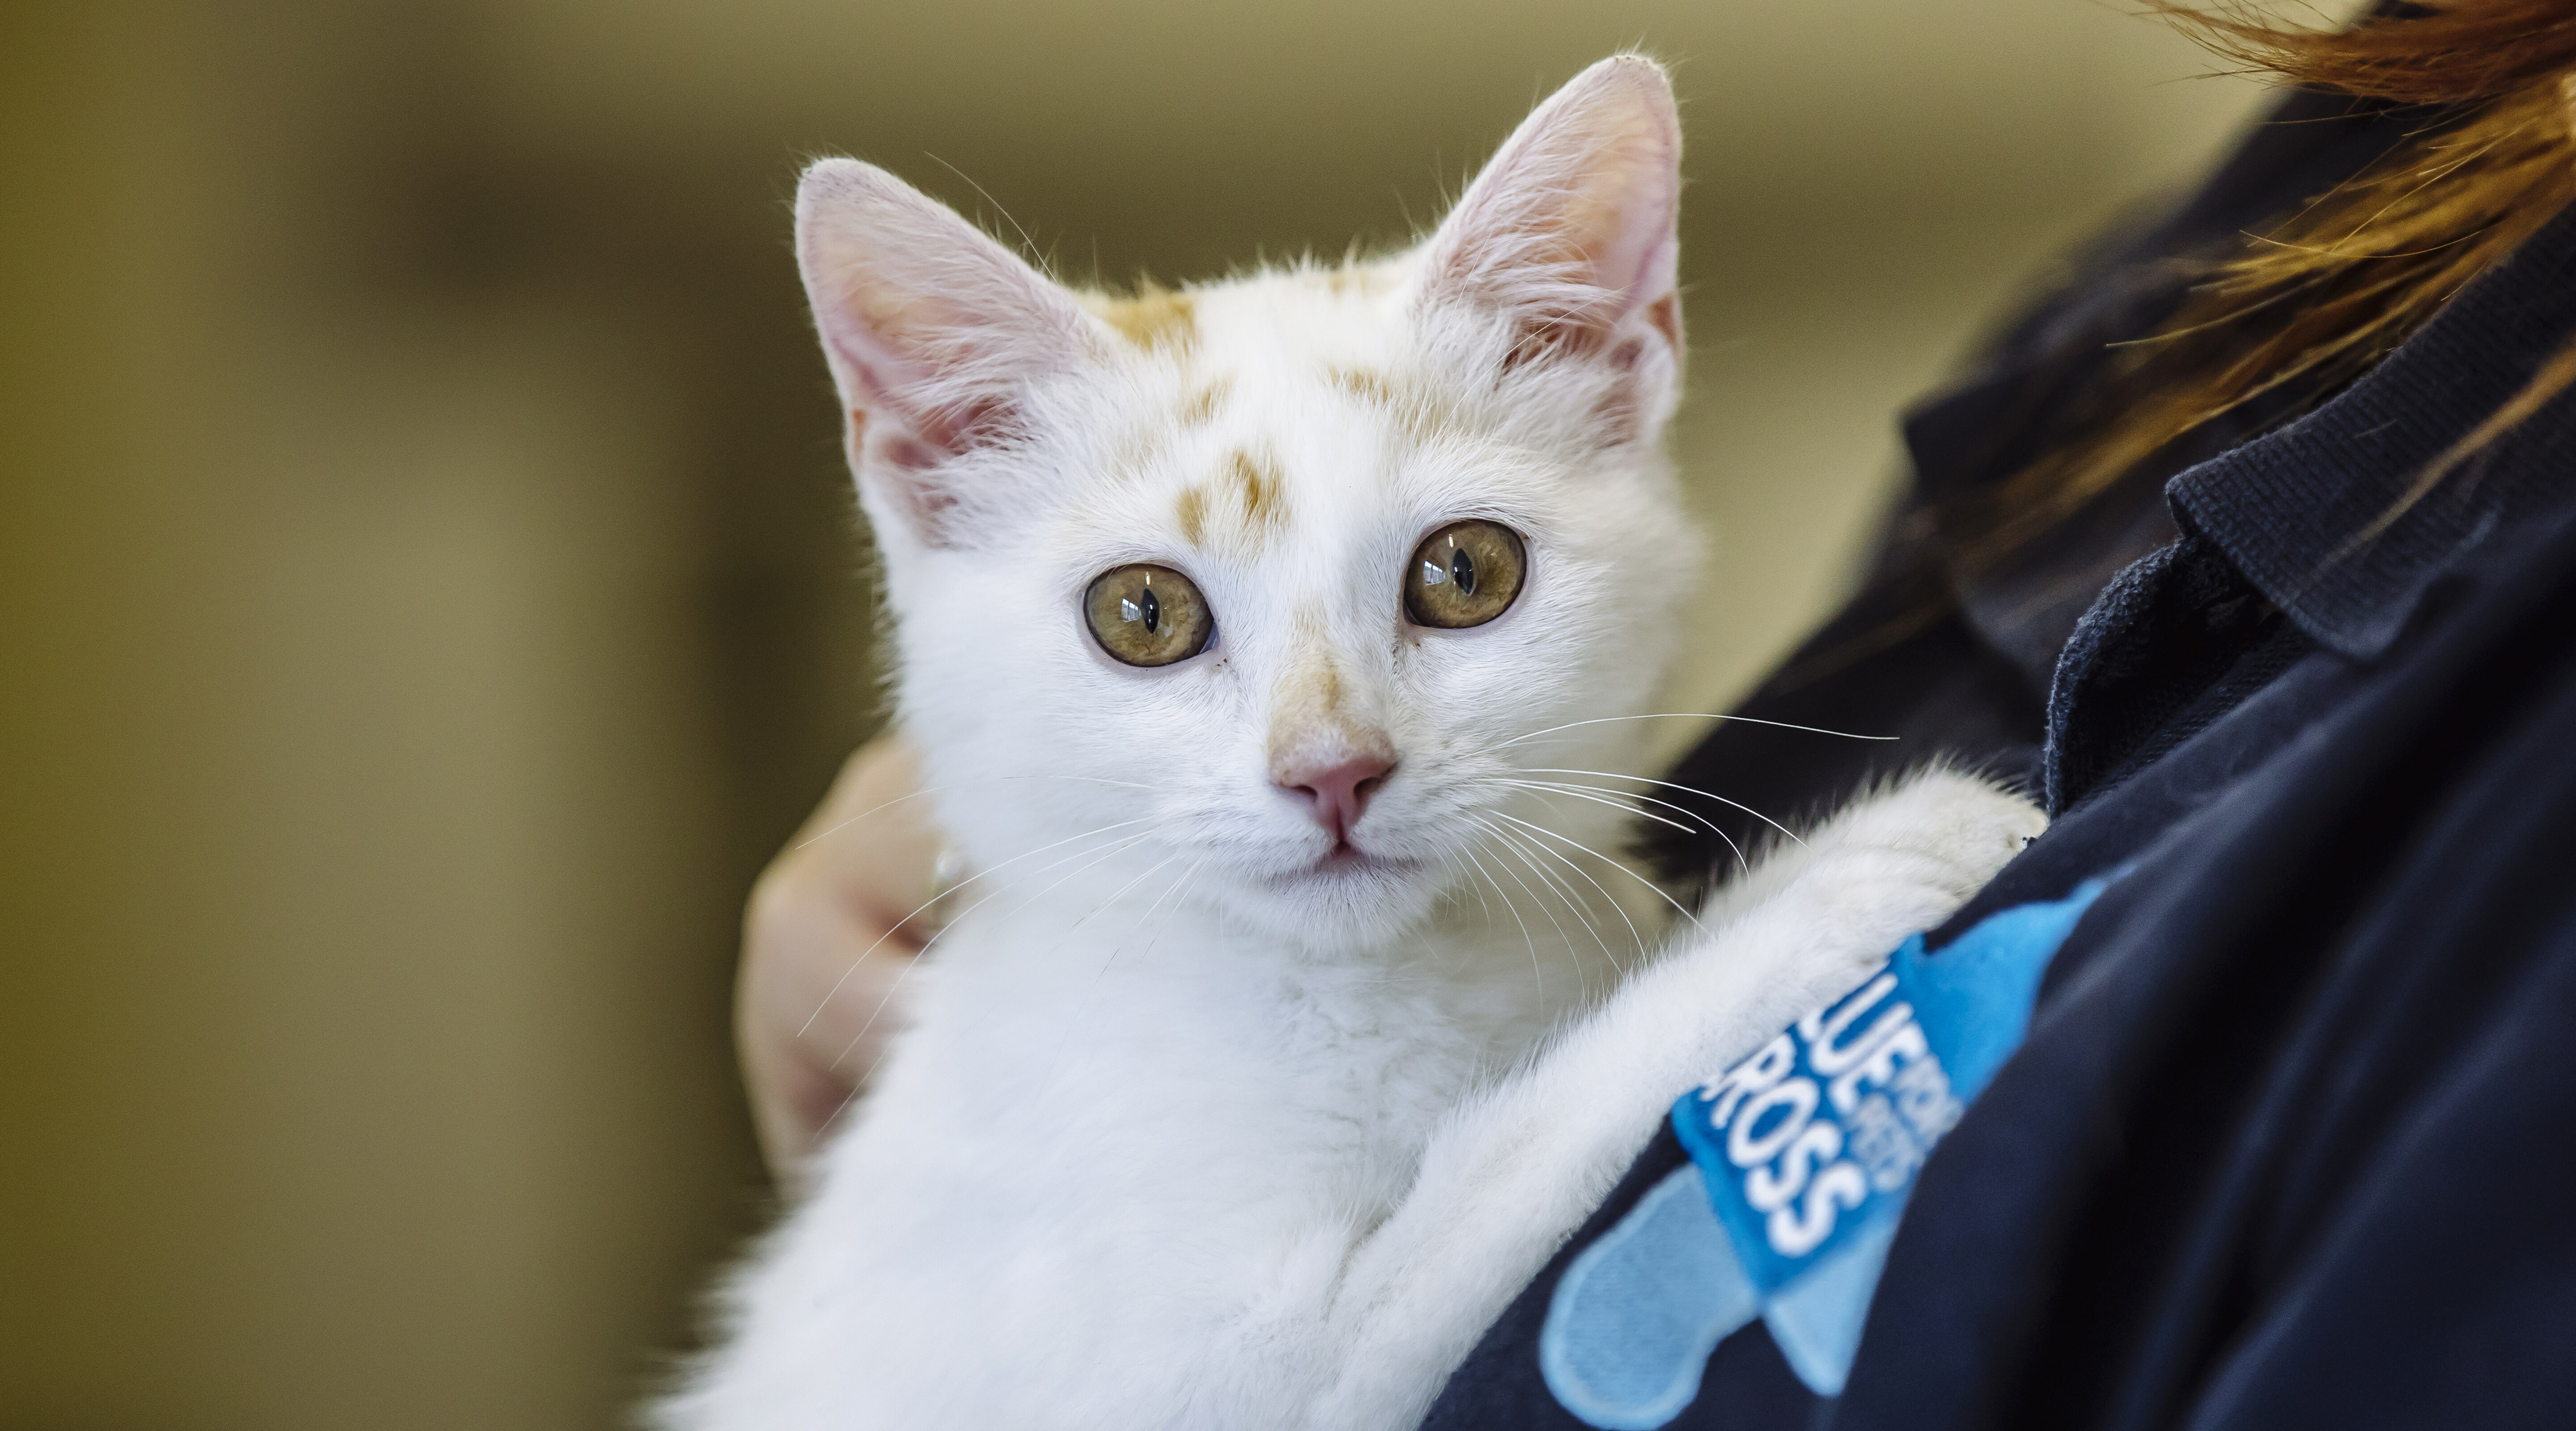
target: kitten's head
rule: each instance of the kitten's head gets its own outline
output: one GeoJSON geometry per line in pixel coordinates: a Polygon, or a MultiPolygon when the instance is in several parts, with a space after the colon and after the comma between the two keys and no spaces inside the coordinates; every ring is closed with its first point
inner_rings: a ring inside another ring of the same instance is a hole
{"type": "Polygon", "coordinates": [[[1383,936],[1422,916],[1477,865],[1522,863],[1555,841],[1616,838],[1616,808],[1510,783],[1525,768],[1626,770],[1641,726],[1625,720],[1658,683],[1697,557],[1660,447],[1683,356],[1674,280],[1679,136],[1669,84],[1651,61],[1622,56],[1591,67],[1529,117],[1428,240],[1384,261],[1286,270],[1116,301],[1060,288],[945,208],[870,165],[829,159],[806,172],[797,203],[799,261],[848,420],[848,452],[881,548],[900,655],[900,716],[940,790],[941,817],[992,879],[1154,892],[1168,885],[1319,947],[1383,936]]]}

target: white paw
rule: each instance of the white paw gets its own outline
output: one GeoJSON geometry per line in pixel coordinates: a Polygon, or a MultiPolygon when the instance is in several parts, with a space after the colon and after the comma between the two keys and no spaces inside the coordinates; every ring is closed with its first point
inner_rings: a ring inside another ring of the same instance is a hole
{"type": "Polygon", "coordinates": [[[1795,881],[1823,919],[1877,938],[1933,927],[1949,916],[2046,827],[2046,817],[2035,806],[1983,779],[1937,768],[1912,777],[1885,792],[1858,800],[1809,837],[1814,857],[1795,881]]]}
{"type": "Polygon", "coordinates": [[[2047,827],[2048,819],[2036,805],[1982,778],[1936,768],[1909,778],[1886,793],[1857,802],[1821,832],[1845,847],[1936,864],[1949,876],[1940,882],[1965,894],[1980,887],[2047,827]]]}

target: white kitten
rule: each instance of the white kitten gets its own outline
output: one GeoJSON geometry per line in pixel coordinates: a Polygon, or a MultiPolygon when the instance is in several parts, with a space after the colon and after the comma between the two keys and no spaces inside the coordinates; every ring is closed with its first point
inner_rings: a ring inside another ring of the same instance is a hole
{"type": "Polygon", "coordinates": [[[1427,242],[1389,261],[1277,272],[1117,303],[1061,290],[945,209],[866,164],[825,160],[798,196],[798,255],[849,422],[850,456],[881,546],[901,663],[901,722],[922,751],[942,823],[983,873],[912,984],[911,1027],[821,1164],[819,1187],[730,1288],[730,1337],[658,1415],[685,1429],[1411,1426],[1482,1330],[1605,1192],[1680,1092],[1851,983],[1908,932],[1940,920],[2039,827],[2029,807],[1967,778],[1937,774],[1855,807],[1737,883],[1668,953],[1611,991],[1610,949],[1642,946],[1642,881],[1594,855],[1621,838],[1622,803],[1531,783],[1640,768],[1637,713],[1664,666],[1696,557],[1660,445],[1682,360],[1674,276],[1679,137],[1668,84],[1652,63],[1625,56],[1592,67],[1530,117],[1427,242]]]}

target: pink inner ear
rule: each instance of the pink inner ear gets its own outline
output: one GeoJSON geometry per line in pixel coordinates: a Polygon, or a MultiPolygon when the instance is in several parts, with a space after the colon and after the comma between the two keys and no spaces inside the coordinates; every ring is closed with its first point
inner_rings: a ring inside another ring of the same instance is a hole
{"type": "Polygon", "coordinates": [[[898,427],[881,425],[872,427],[865,409],[849,408],[847,449],[854,472],[873,473],[877,479],[876,484],[897,506],[911,531],[928,547],[955,546],[951,517],[959,504],[957,494],[938,480],[937,472],[950,456],[898,427]]]}
{"type": "Polygon", "coordinates": [[[1102,345],[1097,322],[1045,278],[951,210],[870,165],[826,159],[806,171],[797,202],[797,254],[825,352],[851,420],[849,448],[855,471],[907,514],[917,535],[936,545],[952,544],[946,521],[962,504],[942,483],[951,459],[977,448],[1008,441],[1025,429],[1025,397],[1033,384],[1090,360],[1102,345]]]}
{"type": "Polygon", "coordinates": [[[1543,348],[1595,342],[1641,308],[1654,329],[1678,343],[1678,310],[1656,310],[1673,288],[1679,182],[1679,130],[1669,86],[1658,67],[1637,56],[1621,56],[1596,64],[1568,84],[1530,116],[1493,159],[1431,242],[1430,292],[1528,310],[1531,338],[1543,348]]]}
{"type": "Polygon", "coordinates": [[[870,165],[829,159],[808,169],[798,200],[798,254],[810,301],[847,405],[898,421],[927,443],[953,449],[989,431],[998,410],[1032,379],[1065,370],[1085,358],[1094,322],[1049,281],[949,209],[870,165]]]}
{"type": "Polygon", "coordinates": [[[920,470],[973,447],[1009,439],[1017,425],[1009,390],[994,392],[981,385],[1002,375],[998,367],[991,377],[967,364],[964,370],[946,374],[931,366],[908,360],[874,331],[862,328],[837,331],[826,325],[823,336],[827,355],[844,391],[854,422],[871,412],[883,415],[909,437],[907,466],[920,470]]]}

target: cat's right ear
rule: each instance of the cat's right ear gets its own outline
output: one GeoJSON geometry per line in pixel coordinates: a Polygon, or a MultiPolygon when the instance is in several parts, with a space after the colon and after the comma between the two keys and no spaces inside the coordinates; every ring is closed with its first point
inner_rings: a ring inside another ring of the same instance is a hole
{"type": "Polygon", "coordinates": [[[916,538],[930,546],[958,545],[960,508],[974,505],[947,481],[958,459],[1023,432],[1025,399],[1032,384],[1081,365],[1101,348],[1101,327],[1052,282],[948,208],[871,164],[827,158],[805,170],[796,199],[796,246],[801,274],[846,417],[849,457],[858,479],[904,516],[916,538]]]}
{"type": "Polygon", "coordinates": [[[1536,109],[1494,156],[1424,247],[1419,296],[1430,306],[1458,305],[1509,320],[1509,364],[1554,357],[1607,362],[1625,373],[1639,409],[1658,413],[1667,406],[1682,354],[1676,275],[1681,136],[1671,84],[1659,64],[1630,53],[1593,64],[1536,109]]]}

